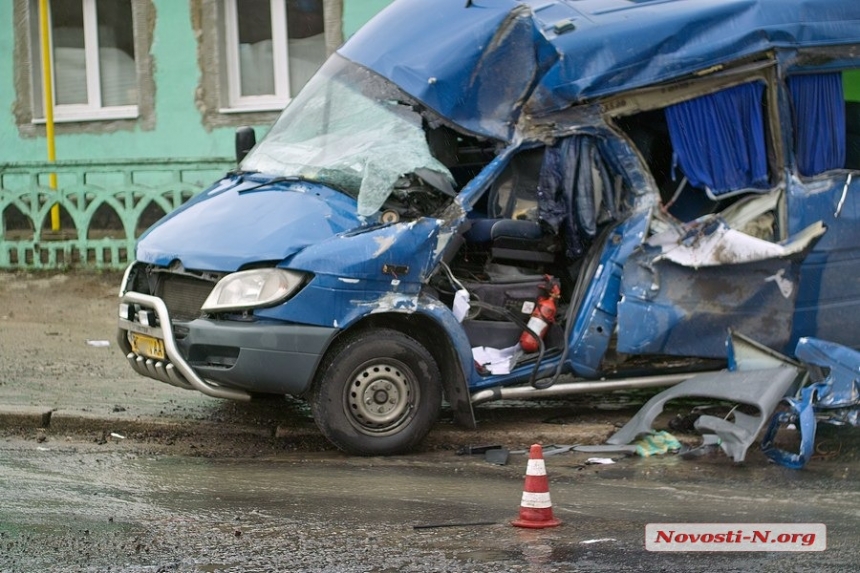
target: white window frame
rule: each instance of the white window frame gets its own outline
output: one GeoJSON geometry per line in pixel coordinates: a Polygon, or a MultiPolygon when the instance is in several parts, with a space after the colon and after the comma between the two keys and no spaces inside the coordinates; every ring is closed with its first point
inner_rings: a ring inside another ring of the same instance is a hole
{"type": "Polygon", "coordinates": [[[239,58],[238,7],[239,0],[224,0],[224,10],[228,108],[219,110],[223,113],[237,112],[281,110],[291,100],[290,93],[287,13],[286,0],[269,0],[270,4],[275,94],[256,96],[241,96],[241,74],[239,58]]]}
{"type": "MultiPolygon", "coordinates": [[[[49,45],[51,63],[54,119],[55,122],[71,122],[97,120],[136,119],[139,114],[138,104],[106,107],[102,106],[101,91],[101,74],[99,59],[98,26],[96,7],[96,0],[81,0],[83,10],[87,93],[88,104],[57,104],[55,67],[53,59],[53,24],[49,24],[49,45]]],[[[38,124],[45,123],[45,101],[40,104],[42,117],[34,118],[33,122],[38,124]]],[[[43,63],[39,64],[40,74],[38,80],[42,88],[38,93],[44,93],[43,79],[44,75],[43,63]]],[[[35,8],[34,15],[38,19],[38,2],[31,2],[30,6],[35,8]]],[[[41,39],[35,38],[40,47],[37,53],[41,53],[41,39]]]]}

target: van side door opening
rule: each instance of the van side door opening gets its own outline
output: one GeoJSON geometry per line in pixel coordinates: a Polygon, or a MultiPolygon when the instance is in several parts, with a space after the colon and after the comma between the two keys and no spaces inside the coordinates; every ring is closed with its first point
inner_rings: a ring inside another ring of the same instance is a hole
{"type": "MultiPolygon", "coordinates": [[[[588,135],[572,135],[548,144],[525,145],[513,155],[473,206],[463,233],[464,245],[449,264],[453,278],[439,272],[432,282],[444,303],[452,304],[454,292],[461,285],[469,292],[474,305],[462,324],[472,345],[505,348],[516,344],[536,300],[550,276],[560,282],[562,291],[557,318],[546,336],[546,356],[558,355],[565,350],[567,336],[564,331],[574,311],[569,306],[577,285],[582,268],[592,246],[602,242],[601,235],[604,229],[627,217],[631,209],[631,201],[626,196],[629,188],[622,176],[605,158],[600,138],[588,135]]],[[[533,361],[535,356],[520,356],[520,364],[533,361]]]]}

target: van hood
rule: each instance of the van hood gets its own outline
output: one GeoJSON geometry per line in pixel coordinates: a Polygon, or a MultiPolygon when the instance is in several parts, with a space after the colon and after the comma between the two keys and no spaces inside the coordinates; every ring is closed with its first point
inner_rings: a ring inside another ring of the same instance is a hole
{"type": "Polygon", "coordinates": [[[143,235],[137,244],[136,257],[138,261],[165,266],[179,260],[185,268],[206,271],[233,272],[248,264],[264,261],[281,261],[310,245],[319,243],[363,224],[363,219],[356,214],[356,202],[352,198],[322,185],[301,181],[262,183],[236,176],[224,179],[158,222],[143,235]]]}

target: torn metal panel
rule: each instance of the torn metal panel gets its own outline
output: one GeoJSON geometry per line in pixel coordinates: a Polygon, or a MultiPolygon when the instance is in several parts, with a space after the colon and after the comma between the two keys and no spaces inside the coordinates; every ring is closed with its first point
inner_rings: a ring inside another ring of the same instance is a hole
{"type": "Polygon", "coordinates": [[[731,229],[719,218],[708,218],[680,228],[672,227],[649,239],[642,249],[632,254],[625,264],[621,290],[623,297],[618,306],[618,350],[628,353],[654,353],[718,358],[725,357],[724,333],[731,329],[747,334],[767,347],[784,350],[790,342],[801,259],[814,241],[826,232],[820,223],[814,223],[784,243],[771,243],[731,229]]]}
{"type": "Polygon", "coordinates": [[[787,288],[780,281],[797,284],[798,265],[791,260],[774,259],[753,263],[690,269],[668,261],[650,262],[654,255],[646,249],[633,254],[625,265],[621,289],[623,297],[618,306],[618,348],[620,352],[683,355],[722,358],[726,356],[724,333],[731,329],[746,333],[767,346],[784,351],[790,337],[796,288],[787,288]]]}
{"type": "Polygon", "coordinates": [[[803,338],[798,342],[795,352],[798,359],[807,364],[822,368],[828,374],[820,383],[816,394],[815,407],[819,409],[837,409],[860,405],[860,352],[826,341],[814,338],[803,338]]]}
{"type": "Polygon", "coordinates": [[[823,235],[826,230],[820,221],[811,225],[787,241],[776,243],[761,239],[731,228],[720,218],[713,218],[695,225],[682,227],[671,227],[665,231],[650,238],[646,243],[651,246],[659,246],[662,251],[653,261],[670,260],[680,265],[694,268],[747,263],[773,258],[783,258],[799,253],[808,248],[813,240],[823,235]]]}
{"type": "Polygon", "coordinates": [[[637,213],[618,225],[606,239],[603,251],[594,271],[593,277],[588,277],[588,286],[577,314],[570,338],[569,362],[576,373],[585,376],[594,376],[598,371],[615,328],[618,314],[622,271],[625,260],[641,243],[647,230],[651,211],[637,213]]]}
{"type": "Polygon", "coordinates": [[[812,402],[815,391],[815,386],[808,386],[803,389],[799,398],[785,398],[783,407],[788,408],[774,414],[768,426],[763,435],[761,445],[763,453],[772,460],[784,466],[794,469],[801,469],[807,464],[814,451],[814,446],[816,423],[812,402]],[[774,443],[778,429],[792,424],[800,434],[798,452],[789,452],[776,447],[774,443]]]}
{"type": "Polygon", "coordinates": [[[811,371],[821,373],[812,384],[803,388],[799,396],[784,399],[785,409],[774,416],[762,440],[762,447],[766,455],[781,465],[796,469],[804,467],[813,454],[817,420],[841,424],[860,426],[860,352],[831,342],[813,338],[803,338],[798,342],[795,353],[799,360],[812,367],[811,371]],[[784,451],[774,445],[777,430],[792,423],[801,434],[797,452],[784,451]]]}
{"type": "Polygon", "coordinates": [[[468,9],[464,0],[438,0],[433,2],[402,0],[391,5],[358,31],[338,52],[345,57],[367,67],[388,78],[442,116],[471,132],[510,141],[522,104],[530,95],[535,85],[558,58],[558,54],[541,32],[531,15],[531,8],[513,0],[499,0],[477,3],[468,9]]]}

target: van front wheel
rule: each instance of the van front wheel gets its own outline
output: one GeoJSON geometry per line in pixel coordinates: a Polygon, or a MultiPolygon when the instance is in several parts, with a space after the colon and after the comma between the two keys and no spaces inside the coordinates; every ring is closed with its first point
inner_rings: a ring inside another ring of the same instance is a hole
{"type": "Polygon", "coordinates": [[[398,331],[383,329],[348,336],[329,350],[318,373],[311,395],[312,414],[322,433],[341,450],[354,455],[390,455],[408,452],[424,438],[438,418],[442,400],[441,377],[437,364],[430,353],[416,340],[398,331]]]}

